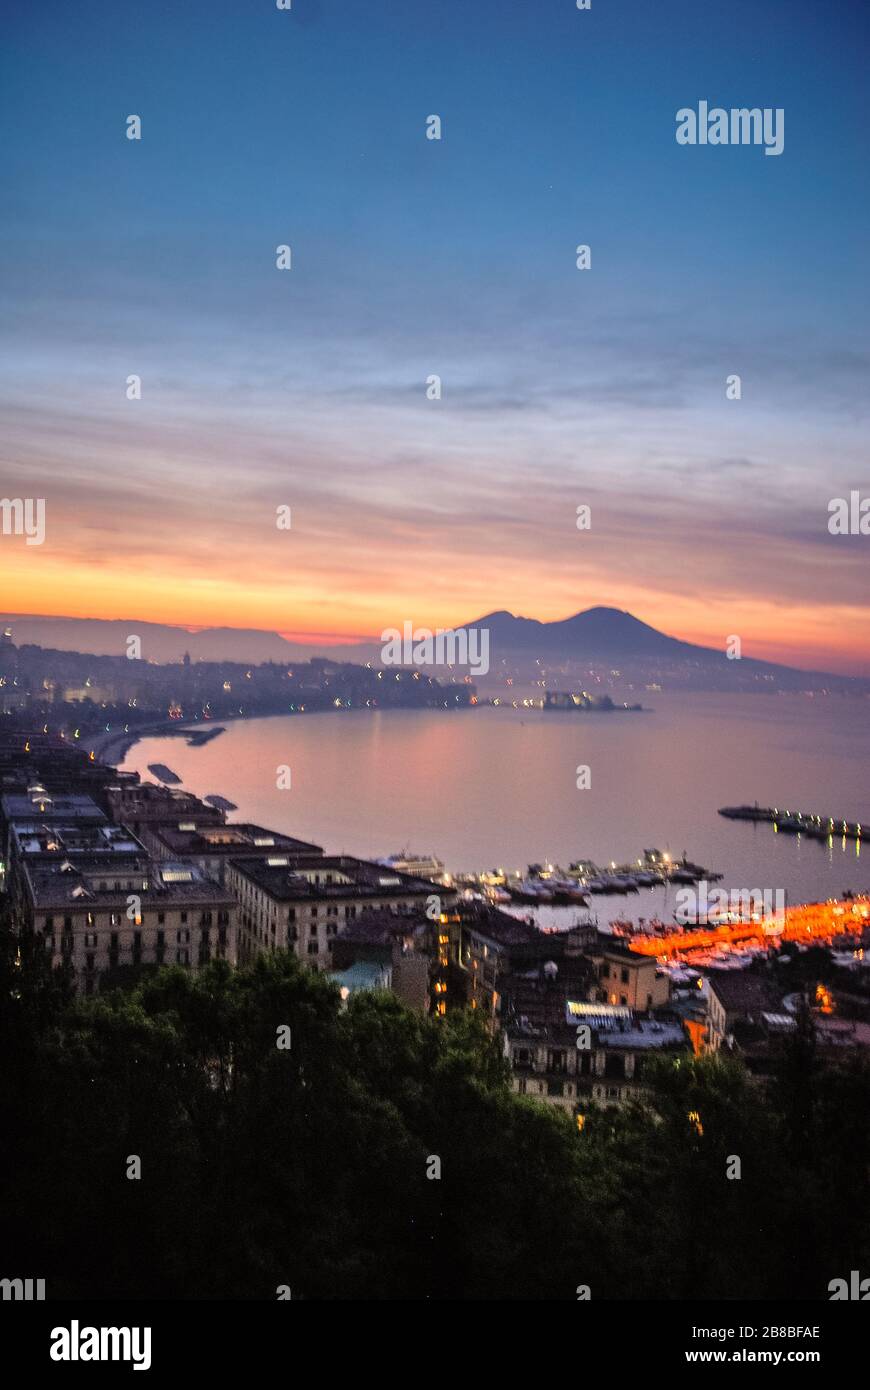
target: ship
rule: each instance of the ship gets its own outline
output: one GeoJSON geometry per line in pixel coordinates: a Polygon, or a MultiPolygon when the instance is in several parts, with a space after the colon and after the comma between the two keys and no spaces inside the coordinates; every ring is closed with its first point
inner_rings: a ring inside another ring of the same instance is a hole
{"type": "Polygon", "coordinates": [[[396,872],[437,883],[443,886],[449,886],[452,882],[452,877],[441,860],[431,853],[416,853],[406,849],[401,852],[375,861],[379,864],[396,872]]]}

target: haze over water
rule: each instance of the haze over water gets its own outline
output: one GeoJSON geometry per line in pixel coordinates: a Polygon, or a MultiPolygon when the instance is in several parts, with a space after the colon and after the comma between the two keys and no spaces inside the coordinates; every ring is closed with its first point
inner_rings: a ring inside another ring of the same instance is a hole
{"type": "MultiPolygon", "coordinates": [[[[134,746],[122,766],[149,778],[148,763],[165,762],[191,792],[224,795],[239,806],[229,819],[245,819],[322,844],[328,851],[380,857],[406,848],[438,854],[450,870],[523,869],[531,862],[591,858],[601,864],[634,860],[649,846],[671,851],[724,874],[721,887],[785,889],[791,902],[870,890],[870,847],[835,840],[833,847],[719,817],[718,807],[752,801],[870,822],[867,768],[870,763],[870,726],[864,701],[775,696],[656,696],[652,712],[579,715],[483,707],[461,711],[353,712],[265,718],[229,723],[223,735],[197,749],[180,738],[148,738],[134,746]],[[292,788],[281,791],[275,784],[281,763],[292,768],[292,788]],[[576,790],[577,765],[591,767],[591,789],[576,790]]],[[[603,917],[619,906],[630,916],[673,911],[661,890],[614,900],[592,899],[603,917]]]]}

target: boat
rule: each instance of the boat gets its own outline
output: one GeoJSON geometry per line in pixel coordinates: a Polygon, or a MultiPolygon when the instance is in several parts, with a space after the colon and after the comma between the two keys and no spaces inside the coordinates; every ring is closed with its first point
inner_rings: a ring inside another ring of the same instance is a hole
{"type": "Polygon", "coordinates": [[[544,883],[539,880],[527,878],[519,881],[514,890],[514,895],[518,901],[536,903],[547,903],[553,901],[553,893],[544,883]]]}
{"type": "Polygon", "coordinates": [[[158,780],[168,785],[180,785],[182,779],[173,771],[165,765],[161,763],[148,764],[148,771],[152,773],[158,780]]]}
{"type": "Polygon", "coordinates": [[[427,879],[442,885],[449,885],[452,877],[447,873],[444,863],[431,853],[418,854],[406,849],[400,853],[376,860],[378,864],[397,872],[421,879],[427,879]]]}

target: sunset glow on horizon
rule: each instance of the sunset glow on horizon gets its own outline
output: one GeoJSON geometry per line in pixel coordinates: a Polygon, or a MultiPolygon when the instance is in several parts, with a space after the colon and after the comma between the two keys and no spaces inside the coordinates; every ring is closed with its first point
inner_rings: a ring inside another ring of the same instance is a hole
{"type": "Polygon", "coordinates": [[[403,621],[450,628],[500,609],[550,622],[596,605],[619,607],[672,636],[718,648],[736,632],[746,655],[840,673],[870,674],[867,537],[828,534],[828,504],[866,479],[867,297],[861,217],[843,217],[843,199],[867,201],[853,181],[857,142],[848,81],[829,70],[843,55],[805,4],[803,34],[813,34],[812,71],[764,41],[769,18],[756,17],[768,85],[789,116],[785,150],[776,160],[747,149],[684,150],[673,141],[673,113],[698,89],[730,94],[736,50],[709,51],[702,17],[687,3],[663,68],[651,69],[642,54],[658,37],[655,10],[632,3],[633,47],[620,47],[619,18],[602,8],[590,49],[569,6],[542,31],[531,8],[484,5],[472,14],[450,1],[451,38],[436,30],[417,46],[410,16],[320,12],[284,32],[221,5],[215,35],[185,11],[141,16],[130,61],[143,140],[124,138],[130,74],[98,62],[85,100],[75,53],[122,50],[129,17],[106,4],[54,14],[28,57],[27,83],[10,67],[2,102],[21,130],[2,299],[5,348],[3,495],[46,498],[46,543],[0,539],[0,602],[5,612],[273,630],[325,644],[370,638],[403,621]],[[835,148],[815,121],[814,82],[843,93],[835,148]],[[436,92],[445,138],[427,143],[423,123],[436,92]],[[239,45],[233,103],[224,102],[228,55],[239,45]],[[276,270],[275,246],[293,243],[293,271],[276,270]],[[574,247],[593,245],[592,270],[578,272],[574,247]],[[742,399],[726,400],[725,379],[741,375],[742,399]],[[517,92],[511,73],[522,52],[526,87],[517,92]],[[576,529],[578,505],[591,507],[591,530],[576,529]],[[292,508],[292,529],[276,529],[278,507],[292,508]],[[130,374],[141,379],[141,400],[126,399],[130,374]],[[444,383],[441,400],[426,398],[433,373],[444,383]],[[823,248],[824,274],[816,273],[810,247],[823,248]],[[808,202],[807,186],[832,190],[808,202]]]}

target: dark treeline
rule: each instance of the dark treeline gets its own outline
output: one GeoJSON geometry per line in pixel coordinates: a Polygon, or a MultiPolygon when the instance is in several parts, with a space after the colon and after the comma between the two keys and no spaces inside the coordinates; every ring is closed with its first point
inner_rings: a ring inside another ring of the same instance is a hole
{"type": "Polygon", "coordinates": [[[126,991],[80,1001],[6,925],[2,931],[0,1127],[2,1276],[46,1277],[49,1298],[274,1299],[280,1285],[308,1299],[574,1299],[581,1284],[596,1298],[827,1298],[829,1281],[870,1267],[866,1189],[870,1151],[870,1069],[863,1059],[823,1068],[807,1028],[784,1051],[779,1075],[762,1088],[733,1060],[666,1059],[652,1067],[651,1109],[592,1115],[581,1134],[567,1117],[512,1094],[500,1049],[469,1014],[425,1021],[386,995],[359,995],[343,1012],[334,985],[282,955],[235,973],[217,963],[196,976],[170,968],[126,991]],[[732,1154],[742,1162],[740,1180],[725,1177],[732,1154]],[[141,1159],[141,1179],[127,1178],[129,1156],[141,1159]],[[290,1049],[277,1047],[278,1028],[290,1027],[290,1049]],[[441,1179],[427,1178],[433,1156],[440,1159],[441,1179]]]}

